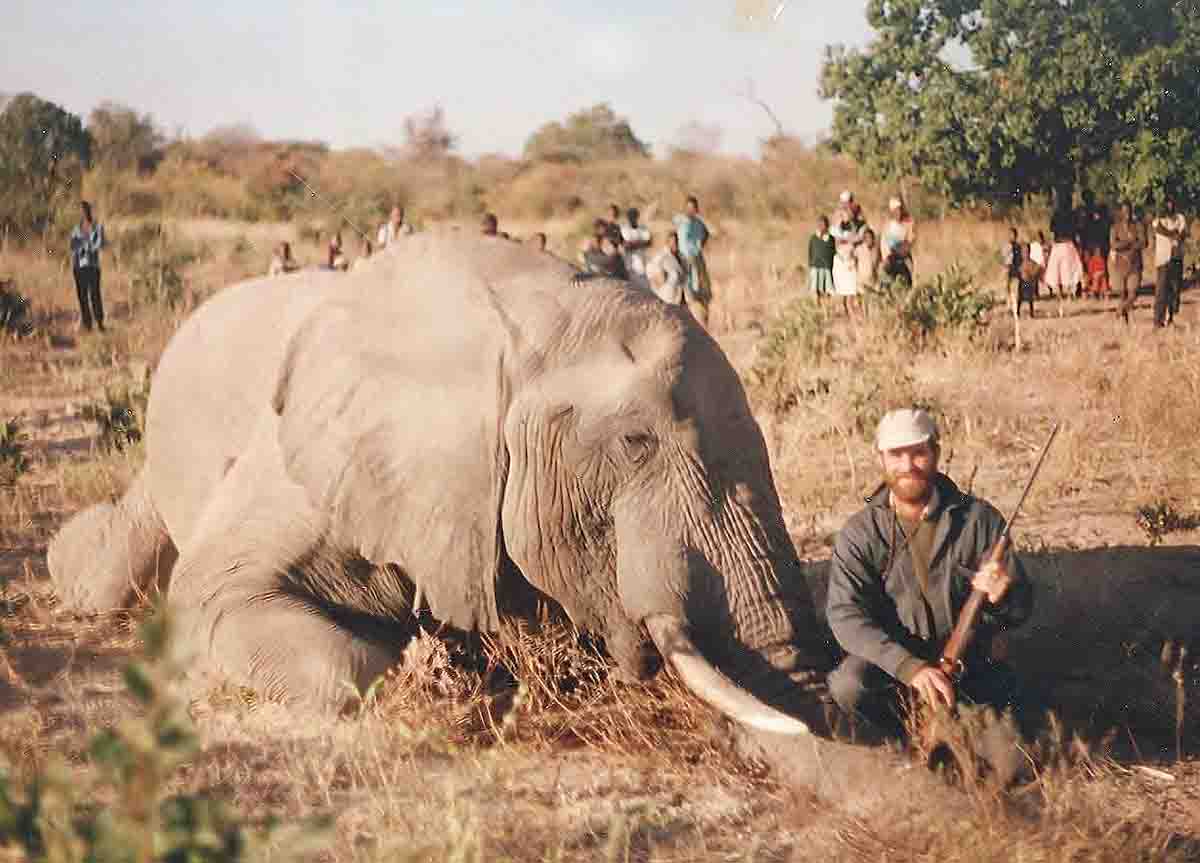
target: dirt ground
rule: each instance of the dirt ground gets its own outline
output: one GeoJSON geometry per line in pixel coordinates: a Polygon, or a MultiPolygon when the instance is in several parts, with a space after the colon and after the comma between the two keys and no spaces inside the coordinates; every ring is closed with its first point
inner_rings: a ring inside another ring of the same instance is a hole
{"type": "MultiPolygon", "coordinates": [[[[1010,794],[978,801],[972,839],[949,845],[943,821],[909,829],[788,787],[765,765],[741,760],[712,737],[720,727],[706,711],[658,684],[621,696],[619,683],[595,698],[605,711],[629,716],[595,737],[572,727],[579,717],[567,709],[560,723],[515,712],[511,741],[457,733],[462,719],[430,723],[447,734],[422,735],[419,712],[386,703],[349,720],[302,717],[242,694],[216,691],[190,705],[203,750],[173,778],[173,788],[226,795],[247,819],[331,814],[337,828],[325,859],[642,859],[646,860],[991,859],[997,853],[971,841],[1007,847],[1012,859],[1200,859],[1200,751],[1194,664],[1183,674],[1188,698],[1178,761],[1171,726],[1173,688],[1159,680],[1144,692],[1111,692],[1092,666],[1079,678],[1073,726],[1088,746],[1010,794]],[[1112,711],[1111,701],[1156,702],[1159,709],[1112,711]],[[648,715],[670,732],[641,734],[636,726],[648,715]],[[1023,822],[996,815],[997,804],[1022,811],[1023,822]],[[1088,722],[1087,700],[1108,706],[1088,722]]],[[[46,543],[77,502],[120,487],[136,467],[137,455],[102,455],[94,448],[96,425],[82,418],[81,409],[138,355],[118,336],[77,335],[66,311],[45,321],[34,340],[0,344],[0,419],[20,415],[27,428],[30,469],[13,488],[0,488],[0,612],[10,675],[0,690],[0,746],[10,763],[28,769],[57,752],[83,771],[90,737],[134,711],[121,672],[138,650],[136,611],[76,620],[60,612],[46,578],[46,543]]],[[[1146,675],[1170,618],[1173,635],[1200,653],[1197,618],[1175,622],[1165,605],[1188,609],[1200,590],[1196,530],[1169,534],[1163,542],[1183,557],[1136,557],[1148,540],[1132,516],[1128,498],[1091,486],[1065,506],[1033,504],[1021,527],[1024,549],[1062,555],[1115,547],[1129,550],[1124,571],[1137,595],[1105,592],[1103,602],[1153,604],[1155,626],[1115,636],[1146,675]]],[[[1116,334],[1110,303],[1072,303],[1062,319],[1047,302],[1038,321],[1025,325],[1030,355],[1016,355],[1009,396],[1031,413],[1051,413],[1058,395],[1040,378],[1038,347],[1064,337],[1102,344],[1116,334]]],[[[780,483],[797,547],[818,569],[828,555],[830,534],[853,509],[848,504],[819,514],[792,509],[780,483]]],[[[1027,455],[978,465],[974,485],[1005,511],[1015,500],[1014,467],[1027,455]]],[[[718,335],[740,370],[751,365],[758,331],[755,309],[738,313],[739,328],[718,335]]],[[[944,359],[920,367],[920,378],[931,387],[955,385],[954,362],[944,359]]],[[[1195,338],[1198,305],[1194,295],[1188,298],[1174,339],[1195,338]]],[[[1045,626],[1016,652],[1036,668],[1045,626]]],[[[1076,641],[1089,638],[1087,604],[1074,620],[1076,641]]],[[[129,309],[116,306],[110,318],[111,331],[129,326],[129,309]]],[[[1200,494],[1194,473],[1182,481],[1195,500],[1200,494]]],[[[1139,338],[1151,338],[1142,300],[1139,338]]],[[[1053,684],[1069,689],[1073,677],[1061,669],[1053,684]]],[[[1140,678],[1132,673],[1112,678],[1136,687],[1140,678]]],[[[1060,596],[1050,604],[1060,612],[1069,604],[1060,596]]],[[[1102,608],[1092,623],[1110,620],[1102,608]]]]}

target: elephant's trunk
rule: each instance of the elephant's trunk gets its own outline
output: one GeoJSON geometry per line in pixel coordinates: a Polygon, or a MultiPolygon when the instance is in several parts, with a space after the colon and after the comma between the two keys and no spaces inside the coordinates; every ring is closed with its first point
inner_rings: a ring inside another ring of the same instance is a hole
{"type": "Polygon", "coordinates": [[[732,719],[750,728],[791,735],[806,734],[822,714],[807,685],[823,678],[822,658],[808,656],[804,646],[816,640],[816,619],[793,553],[776,554],[769,543],[745,539],[749,531],[721,543],[718,530],[697,531],[694,539],[670,537],[667,531],[644,520],[618,519],[618,584],[625,611],[631,619],[644,624],[658,650],[682,680],[701,699],[732,719]],[[781,589],[780,571],[788,575],[787,591],[781,589]]]}

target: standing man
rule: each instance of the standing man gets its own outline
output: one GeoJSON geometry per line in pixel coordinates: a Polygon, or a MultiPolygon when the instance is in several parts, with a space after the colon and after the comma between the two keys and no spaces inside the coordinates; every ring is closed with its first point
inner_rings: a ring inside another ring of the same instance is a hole
{"type": "Polygon", "coordinates": [[[396,205],[391,211],[389,220],[380,226],[377,235],[377,246],[382,249],[388,245],[399,236],[411,235],[413,231],[411,224],[405,221],[405,209],[396,205]]]}
{"type": "Polygon", "coordinates": [[[1110,229],[1110,240],[1113,282],[1120,292],[1121,302],[1118,312],[1127,325],[1130,321],[1130,313],[1136,301],[1136,297],[1142,283],[1143,271],[1142,251],[1146,246],[1146,233],[1143,225],[1134,219],[1131,204],[1127,200],[1120,205],[1117,219],[1110,229]]]}
{"type": "Polygon", "coordinates": [[[1184,242],[1187,232],[1187,223],[1183,215],[1177,212],[1174,198],[1167,196],[1163,210],[1153,223],[1156,245],[1156,282],[1154,327],[1161,327],[1172,323],[1179,306],[1180,293],[1182,288],[1184,242]]]}
{"type": "Polygon", "coordinates": [[[709,232],[704,222],[700,219],[698,199],[694,196],[689,196],[686,203],[687,213],[674,216],[679,248],[687,267],[687,278],[685,282],[688,304],[702,325],[707,329],[709,316],[709,305],[712,296],[710,279],[704,255],[704,249],[709,238],[709,232]]]}
{"type": "Polygon", "coordinates": [[[100,252],[105,244],[103,226],[93,220],[92,209],[89,201],[81,201],[81,222],[74,227],[70,236],[70,248],[73,273],[76,285],[83,329],[90,331],[94,321],[100,331],[104,331],[104,313],[101,292],[100,252]]]}
{"type": "Polygon", "coordinates": [[[627,223],[620,226],[625,266],[630,281],[640,287],[650,290],[647,274],[645,251],[651,244],[651,235],[648,229],[639,224],[640,213],[637,208],[629,208],[627,212],[627,223]]]}
{"type": "Polygon", "coordinates": [[[654,292],[667,304],[685,304],[684,285],[686,278],[686,265],[679,251],[678,236],[670,232],[667,236],[667,245],[651,262],[648,269],[651,277],[654,292]]]}
{"type": "Polygon", "coordinates": [[[1032,591],[1019,560],[1009,553],[1001,564],[983,562],[1003,531],[1005,521],[992,505],[963,492],[937,468],[940,452],[938,431],[932,417],[923,410],[907,409],[888,412],[879,423],[876,441],[884,482],[838,534],[831,564],[827,604],[828,623],[847,656],[829,678],[830,693],[843,711],[867,720],[887,735],[904,736],[899,697],[902,686],[912,689],[924,701],[949,707],[961,699],[1019,712],[1018,685],[1012,670],[990,657],[990,640],[996,632],[1024,623],[1032,610],[1032,591]],[[964,660],[967,672],[957,686],[937,665],[938,657],[972,588],[988,595],[974,641],[964,660]]]}

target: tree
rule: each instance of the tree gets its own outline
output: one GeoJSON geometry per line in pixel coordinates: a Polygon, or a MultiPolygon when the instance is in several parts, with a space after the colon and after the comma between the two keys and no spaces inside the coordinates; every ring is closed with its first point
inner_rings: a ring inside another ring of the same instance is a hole
{"type": "Polygon", "coordinates": [[[131,108],[107,100],[95,108],[89,116],[87,127],[93,141],[95,162],[115,171],[145,170],[152,166],[164,143],[164,138],[156,128],[150,114],[139,115],[131,108]]]}
{"type": "Polygon", "coordinates": [[[1076,185],[1096,183],[1142,202],[1171,186],[1182,198],[1200,197],[1200,167],[1192,155],[1200,140],[1200,19],[1180,0],[1087,0],[868,0],[867,18],[878,37],[864,50],[827,49],[820,85],[821,96],[835,101],[832,147],[853,156],[876,178],[918,177],[927,188],[957,199],[1020,202],[1032,194],[1053,190],[1059,203],[1070,202],[1076,185]]]}
{"type": "Polygon", "coordinates": [[[26,91],[13,97],[0,115],[0,223],[16,228],[20,233],[43,231],[52,221],[73,187],[78,193],[80,176],[90,157],[91,139],[79,117],[26,91]]]}
{"type": "Polygon", "coordinates": [[[446,157],[456,147],[457,139],[446,127],[444,111],[440,105],[436,105],[424,113],[407,117],[404,121],[405,144],[403,154],[407,158],[422,160],[434,160],[446,157]]]}
{"type": "Polygon", "coordinates": [[[532,160],[556,162],[572,162],[633,156],[649,158],[649,147],[637,138],[626,119],[616,116],[607,103],[601,103],[570,115],[564,123],[552,122],[544,125],[531,135],[524,147],[524,156],[532,160]]]}

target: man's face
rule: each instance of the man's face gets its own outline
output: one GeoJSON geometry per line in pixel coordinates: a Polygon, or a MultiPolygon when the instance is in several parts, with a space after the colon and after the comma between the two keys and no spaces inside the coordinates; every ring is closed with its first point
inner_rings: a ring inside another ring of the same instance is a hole
{"type": "Polygon", "coordinates": [[[690,200],[687,204],[687,210],[689,214],[695,216],[698,212],[698,207],[696,203],[690,200]]]}
{"type": "Polygon", "coordinates": [[[1173,199],[1167,199],[1165,203],[1165,209],[1168,214],[1174,214],[1175,210],[1175,203],[1173,199]]]}
{"type": "Polygon", "coordinates": [[[929,498],[938,463],[938,449],[927,441],[916,445],[880,451],[880,455],[886,483],[891,492],[901,501],[912,503],[919,503],[929,498]]]}

